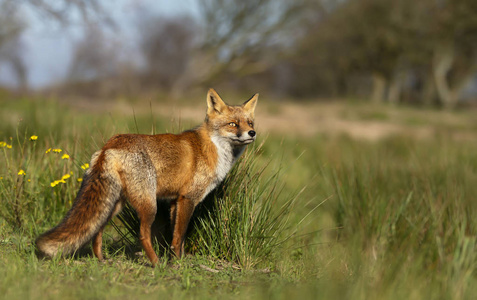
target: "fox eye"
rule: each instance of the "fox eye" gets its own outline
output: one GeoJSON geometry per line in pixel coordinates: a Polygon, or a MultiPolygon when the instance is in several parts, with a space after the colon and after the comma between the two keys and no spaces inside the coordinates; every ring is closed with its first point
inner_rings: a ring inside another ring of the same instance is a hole
{"type": "Polygon", "coordinates": [[[253,125],[253,122],[249,122],[248,125],[251,127],[253,127],[254,123],[253,125]]]}
{"type": "Polygon", "coordinates": [[[237,127],[237,124],[234,122],[230,122],[228,125],[232,127],[237,127]]]}

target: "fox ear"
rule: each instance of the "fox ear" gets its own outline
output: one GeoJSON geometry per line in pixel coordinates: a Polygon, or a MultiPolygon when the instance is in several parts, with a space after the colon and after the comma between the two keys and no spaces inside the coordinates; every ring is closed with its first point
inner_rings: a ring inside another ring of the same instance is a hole
{"type": "Polygon", "coordinates": [[[208,115],[213,113],[216,112],[220,114],[227,106],[227,104],[225,103],[214,89],[210,88],[207,95],[207,103],[208,107],[207,112],[208,115]]]}
{"type": "Polygon", "coordinates": [[[251,113],[252,115],[253,116],[256,105],[258,100],[259,94],[257,93],[254,95],[242,105],[243,109],[251,113]]]}

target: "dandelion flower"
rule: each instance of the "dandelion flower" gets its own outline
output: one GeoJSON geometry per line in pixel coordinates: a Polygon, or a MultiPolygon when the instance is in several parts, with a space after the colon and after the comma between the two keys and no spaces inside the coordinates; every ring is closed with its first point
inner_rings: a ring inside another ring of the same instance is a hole
{"type": "Polygon", "coordinates": [[[50,148],[46,150],[45,153],[46,154],[50,153],[52,150],[52,148],[50,148]]]}
{"type": "Polygon", "coordinates": [[[56,148],[51,150],[55,153],[59,153],[62,152],[62,149],[56,148]]]}
{"type": "Polygon", "coordinates": [[[26,176],[26,172],[22,169],[20,169],[18,173],[18,175],[24,176],[25,174],[26,176]]]}
{"type": "Polygon", "coordinates": [[[50,185],[51,187],[55,187],[57,184],[57,182],[55,181],[51,182],[50,185]]]}
{"type": "Polygon", "coordinates": [[[84,170],[88,169],[89,168],[89,164],[87,163],[84,164],[80,167],[84,170]]]}
{"type": "Polygon", "coordinates": [[[65,154],[60,158],[63,159],[68,159],[71,157],[67,154],[65,154]]]}
{"type": "Polygon", "coordinates": [[[34,135],[33,134],[30,138],[31,141],[36,141],[38,138],[38,136],[34,135]]]}
{"type": "Polygon", "coordinates": [[[7,142],[1,141],[0,144],[0,148],[4,148],[5,147],[9,149],[13,148],[12,147],[12,145],[10,144],[5,143],[7,142]]]}
{"type": "Polygon", "coordinates": [[[77,178],[77,180],[78,182],[82,182],[84,180],[81,178],[77,178]]]}
{"type": "Polygon", "coordinates": [[[62,180],[64,180],[70,178],[70,174],[66,174],[62,176],[62,180]]]}

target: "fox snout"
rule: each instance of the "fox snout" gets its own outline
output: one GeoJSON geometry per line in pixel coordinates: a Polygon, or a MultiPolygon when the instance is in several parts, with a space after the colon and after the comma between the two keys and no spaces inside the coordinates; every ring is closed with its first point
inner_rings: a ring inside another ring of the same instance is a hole
{"type": "Polygon", "coordinates": [[[237,137],[241,139],[255,139],[256,133],[254,130],[248,130],[250,131],[245,131],[239,132],[237,133],[237,137]]]}
{"type": "Polygon", "coordinates": [[[254,141],[256,137],[256,132],[253,130],[248,130],[250,131],[246,131],[237,133],[237,138],[234,138],[232,139],[233,141],[238,143],[239,144],[248,144],[254,141]]]}

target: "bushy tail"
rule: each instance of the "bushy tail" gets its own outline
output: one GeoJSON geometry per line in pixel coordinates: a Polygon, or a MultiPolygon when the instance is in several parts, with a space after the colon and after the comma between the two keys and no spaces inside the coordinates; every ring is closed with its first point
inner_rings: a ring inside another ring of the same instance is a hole
{"type": "Polygon", "coordinates": [[[60,224],[38,237],[36,241],[36,245],[40,256],[45,257],[52,257],[58,254],[66,255],[71,254],[80,248],[94,237],[94,236],[106,223],[112,214],[115,206],[119,200],[121,189],[120,180],[110,172],[104,172],[104,167],[96,165],[105,161],[101,159],[99,163],[96,159],[96,164],[85,174],[82,185],[74,202],[72,207],[64,218],[60,224]]]}

